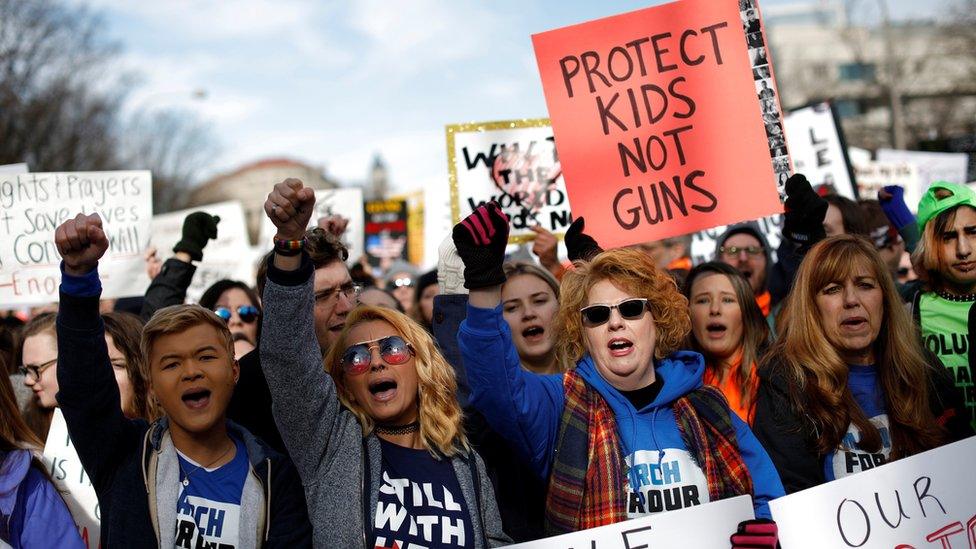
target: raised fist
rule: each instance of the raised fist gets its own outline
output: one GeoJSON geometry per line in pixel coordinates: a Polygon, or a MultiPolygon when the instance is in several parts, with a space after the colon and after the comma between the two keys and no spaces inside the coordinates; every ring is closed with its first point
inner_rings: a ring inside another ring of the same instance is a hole
{"type": "Polygon", "coordinates": [[[289,178],[274,186],[265,203],[264,208],[267,215],[277,229],[276,238],[280,240],[299,240],[303,238],[314,210],[315,196],[312,188],[304,186],[300,180],[293,178],[289,178]]]}
{"type": "Polygon", "coordinates": [[[181,240],[174,246],[173,251],[187,253],[192,260],[199,261],[203,258],[203,249],[211,239],[216,239],[218,232],[217,225],[220,220],[219,216],[214,216],[204,212],[193,212],[184,219],[182,230],[181,240]]]}
{"type": "Polygon", "coordinates": [[[558,239],[553,233],[540,226],[531,226],[530,228],[536,235],[530,251],[537,256],[541,265],[549,270],[559,267],[558,252],[558,239]]]}
{"type": "Polygon", "coordinates": [[[496,202],[491,202],[477,208],[453,228],[452,236],[457,252],[464,264],[464,286],[469,289],[477,289],[490,287],[502,284],[506,279],[503,269],[503,265],[509,232],[509,221],[496,202]]]}
{"type": "Polygon", "coordinates": [[[64,269],[67,274],[78,276],[83,276],[96,268],[99,260],[105,253],[110,245],[102,227],[102,222],[98,214],[85,215],[79,213],[76,217],[61,224],[55,231],[55,242],[64,262],[64,269]]]}
{"type": "Polygon", "coordinates": [[[339,215],[329,215],[318,219],[317,225],[328,233],[340,238],[346,230],[350,219],[339,215]]]}

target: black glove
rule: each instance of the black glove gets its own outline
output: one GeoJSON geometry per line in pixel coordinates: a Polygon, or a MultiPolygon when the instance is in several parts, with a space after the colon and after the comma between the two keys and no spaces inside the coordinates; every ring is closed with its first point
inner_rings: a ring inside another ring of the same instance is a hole
{"type": "Polygon", "coordinates": [[[767,519],[754,519],[741,522],[738,526],[737,532],[730,537],[730,543],[733,549],[776,549],[780,547],[778,540],[778,528],[774,521],[767,519]]]}
{"type": "Polygon", "coordinates": [[[823,224],[829,204],[814,191],[807,179],[801,174],[794,174],[786,181],[785,188],[787,196],[785,204],[784,236],[802,247],[811,246],[825,237],[823,224]]]}
{"type": "Polygon", "coordinates": [[[477,208],[453,228],[452,236],[457,252],[464,264],[464,287],[470,290],[495,286],[504,283],[506,279],[503,269],[503,265],[509,232],[509,221],[496,202],[491,202],[477,208]]]}
{"type": "Polygon", "coordinates": [[[582,260],[583,261],[590,261],[603,250],[593,238],[583,232],[585,223],[583,217],[578,217],[570,226],[565,234],[564,241],[567,248],[568,257],[572,261],[582,260]]]}
{"type": "Polygon", "coordinates": [[[217,238],[217,225],[221,219],[217,216],[213,216],[205,212],[195,212],[188,215],[184,220],[182,230],[182,239],[173,247],[173,252],[186,252],[193,260],[198,261],[202,260],[202,252],[209,240],[217,238]]]}

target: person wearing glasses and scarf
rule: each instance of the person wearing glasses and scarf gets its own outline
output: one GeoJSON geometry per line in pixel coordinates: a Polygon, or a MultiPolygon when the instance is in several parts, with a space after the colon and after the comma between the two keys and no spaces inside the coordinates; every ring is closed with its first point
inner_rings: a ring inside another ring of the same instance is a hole
{"type": "Polygon", "coordinates": [[[745,494],[753,497],[756,516],[766,520],[746,522],[733,537],[733,546],[744,542],[773,547],[777,539],[767,503],[784,492],[774,466],[745,423],[733,413],[718,389],[703,386],[704,361],[700,353],[678,350],[690,328],[687,301],[678,291],[674,281],[640,250],[618,249],[602,252],[563,275],[560,307],[555,323],[561,363],[576,365],[564,374],[538,375],[523,369],[500,305],[500,285],[506,280],[502,267],[509,229],[506,217],[494,203],[478,208],[454,228],[453,239],[464,265],[465,286],[470,290],[468,313],[457,335],[472,392],[471,403],[485,415],[492,427],[511,442],[547,484],[546,533],[556,535],[745,494]]]}
{"type": "Polygon", "coordinates": [[[315,337],[315,273],[303,236],[304,229],[314,209],[314,192],[297,179],[288,179],[273,188],[264,209],[277,228],[274,255],[269,258],[264,295],[265,307],[260,348],[262,365],[271,391],[275,419],[305,487],[316,547],[487,547],[506,543],[492,489],[481,459],[472,451],[463,430],[461,409],[455,398],[455,374],[425,330],[408,316],[388,308],[363,306],[350,311],[324,359],[315,337]]]}

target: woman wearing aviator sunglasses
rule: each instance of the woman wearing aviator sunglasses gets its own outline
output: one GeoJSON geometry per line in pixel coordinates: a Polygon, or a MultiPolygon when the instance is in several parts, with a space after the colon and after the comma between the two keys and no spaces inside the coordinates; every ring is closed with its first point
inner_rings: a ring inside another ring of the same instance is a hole
{"type": "MultiPolygon", "coordinates": [[[[767,501],[784,493],[772,463],[745,423],[734,415],[717,389],[702,386],[704,363],[701,354],[677,350],[690,328],[687,305],[671,278],[640,251],[621,249],[599,253],[590,263],[579,263],[563,277],[560,307],[555,323],[561,363],[576,365],[564,375],[537,375],[520,368],[511,333],[501,314],[499,288],[505,279],[501,266],[508,233],[508,221],[495,204],[481,207],[454,228],[453,239],[464,264],[465,286],[470,289],[468,313],[458,335],[472,393],[471,401],[496,429],[527,457],[538,474],[549,482],[545,529],[551,535],[595,527],[645,515],[688,507],[742,494],[752,495],[757,516],[769,518],[767,501]]],[[[758,528],[768,535],[775,526],[749,524],[743,536],[758,528]]]]}
{"type": "Polygon", "coordinates": [[[276,185],[264,208],[278,229],[275,254],[269,262],[260,350],[261,362],[272,394],[274,415],[284,441],[304,482],[316,547],[484,547],[506,543],[491,486],[480,459],[472,451],[461,426],[461,410],[455,398],[455,375],[424,329],[406,315],[387,308],[364,306],[350,312],[338,337],[323,360],[314,327],[313,267],[301,239],[314,205],[314,194],[295,179],[276,185]]]}
{"type": "Polygon", "coordinates": [[[247,285],[239,281],[227,280],[220,280],[209,287],[201,297],[199,304],[205,308],[212,310],[227,323],[235,342],[235,358],[239,359],[257,345],[259,334],[259,328],[260,304],[257,294],[247,285]]]}

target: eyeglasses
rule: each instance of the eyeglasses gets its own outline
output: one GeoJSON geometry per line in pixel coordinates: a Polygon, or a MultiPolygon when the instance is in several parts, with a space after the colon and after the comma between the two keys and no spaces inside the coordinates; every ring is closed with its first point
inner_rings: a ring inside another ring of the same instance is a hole
{"type": "MultiPolygon", "coordinates": [[[[256,321],[260,313],[258,309],[254,306],[248,305],[237,307],[237,312],[238,316],[243,323],[250,324],[256,321]]],[[[214,310],[214,313],[226,322],[230,321],[232,317],[232,312],[229,308],[223,307],[219,307],[214,310]]]]}
{"type": "Polygon", "coordinates": [[[400,365],[406,363],[414,353],[412,346],[399,336],[393,335],[356,344],[347,348],[340,360],[340,365],[347,374],[354,375],[359,375],[367,371],[370,367],[372,359],[372,348],[377,347],[384,362],[391,365],[400,365]]]}
{"type": "Polygon", "coordinates": [[[392,285],[397,288],[405,287],[409,287],[413,286],[413,279],[406,277],[402,278],[398,278],[392,281],[392,285]]]}
{"type": "Polygon", "coordinates": [[[361,285],[351,282],[344,283],[345,284],[316,292],[314,298],[316,302],[324,302],[330,300],[334,295],[337,296],[340,294],[351,300],[357,299],[363,288],[361,285]]]}
{"type": "Polygon", "coordinates": [[[595,327],[603,324],[609,321],[612,309],[617,309],[622,318],[629,320],[639,319],[647,308],[648,300],[644,298],[631,298],[614,305],[598,304],[585,307],[580,310],[583,324],[588,327],[595,327]]]}
{"type": "Polygon", "coordinates": [[[57,362],[57,357],[39,365],[23,365],[19,367],[20,373],[26,378],[33,378],[33,380],[38,381],[42,372],[57,362]]]}
{"type": "Polygon", "coordinates": [[[727,247],[723,246],[719,248],[720,253],[732,256],[737,256],[744,251],[749,256],[757,256],[764,253],[764,249],[760,246],[744,246],[746,247],[731,246],[727,247]]]}

